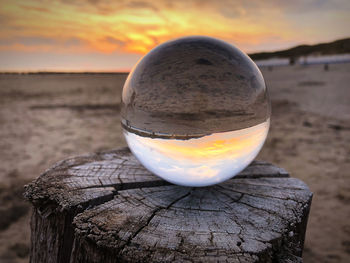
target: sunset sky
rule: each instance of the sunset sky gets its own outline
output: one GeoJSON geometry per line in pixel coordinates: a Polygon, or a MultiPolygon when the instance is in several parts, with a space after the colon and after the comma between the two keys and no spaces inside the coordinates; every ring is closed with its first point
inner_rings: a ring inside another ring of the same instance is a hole
{"type": "Polygon", "coordinates": [[[323,0],[302,0],[286,1],[268,0],[264,1],[258,0],[243,1],[235,0],[210,1],[206,0],[180,0],[176,1],[166,0],[140,1],[114,0],[0,0],[0,71],[35,71],[39,70],[58,71],[128,71],[143,54],[162,42],[182,36],[195,35],[206,35],[219,38],[235,45],[246,52],[266,51],[287,48],[299,44],[311,44],[330,41],[350,36],[350,0],[327,1],[323,0]]]}

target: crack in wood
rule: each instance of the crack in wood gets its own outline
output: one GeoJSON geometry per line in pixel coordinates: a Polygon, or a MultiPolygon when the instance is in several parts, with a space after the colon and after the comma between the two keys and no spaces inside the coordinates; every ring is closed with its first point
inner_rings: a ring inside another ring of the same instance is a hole
{"type": "MultiPolygon", "coordinates": [[[[256,186],[260,187],[263,186],[275,189],[280,189],[280,187],[269,184],[257,184],[251,183],[251,181],[250,179],[255,180],[255,178],[246,178],[250,180],[249,181],[249,183],[239,182],[235,182],[235,184],[245,185],[252,186],[256,186]]],[[[285,186],[284,186],[286,189],[291,190],[297,190],[304,191],[308,189],[308,188],[293,187],[285,186]]],[[[265,177],[268,178],[274,178],[272,177],[265,177]]],[[[276,177],[279,178],[281,177],[276,177]]],[[[263,178],[258,178],[261,179],[263,178]]],[[[232,178],[231,180],[233,180],[232,178]]]]}
{"type": "Polygon", "coordinates": [[[172,202],[166,207],[159,207],[154,210],[151,215],[148,219],[145,224],[144,224],[138,229],[134,232],[134,233],[127,241],[124,245],[120,247],[120,251],[122,252],[124,248],[124,247],[128,246],[131,242],[144,228],[148,226],[151,221],[158,212],[165,209],[168,209],[176,203],[181,200],[185,198],[191,194],[191,192],[189,192],[184,195],[178,198],[172,202]]]}
{"type": "MultiPolygon", "coordinates": [[[[246,193],[242,193],[232,190],[233,191],[242,194],[236,199],[232,198],[231,196],[224,192],[220,191],[217,188],[216,191],[223,195],[227,197],[233,202],[238,202],[244,197],[242,196],[246,193]]],[[[215,185],[219,188],[226,190],[228,190],[223,187],[224,186],[219,185],[215,185]]]]}
{"type": "Polygon", "coordinates": [[[153,181],[136,182],[128,183],[129,182],[119,184],[117,183],[108,184],[104,184],[100,181],[103,185],[94,185],[82,187],[80,187],[68,190],[68,191],[72,191],[88,189],[99,188],[106,188],[111,187],[115,188],[115,190],[119,191],[126,190],[143,188],[147,188],[163,186],[174,185],[164,180],[155,180],[153,181]]]}
{"type": "MultiPolygon", "coordinates": [[[[292,201],[296,203],[303,203],[295,199],[289,198],[284,198],[275,196],[260,194],[262,193],[256,194],[249,192],[237,191],[239,190],[233,189],[231,187],[230,191],[238,193],[242,194],[241,195],[240,199],[242,198],[244,194],[250,196],[260,198],[270,198],[275,199],[288,201],[292,201]]],[[[229,190],[225,188],[223,188],[226,190],[229,190]]],[[[237,201],[239,201],[238,199],[237,201]]]]}
{"type": "Polygon", "coordinates": [[[260,207],[256,207],[252,205],[241,201],[239,204],[242,204],[257,210],[263,211],[269,214],[275,215],[276,216],[282,219],[283,220],[287,220],[289,219],[282,216],[271,210],[268,210],[260,207]]]}

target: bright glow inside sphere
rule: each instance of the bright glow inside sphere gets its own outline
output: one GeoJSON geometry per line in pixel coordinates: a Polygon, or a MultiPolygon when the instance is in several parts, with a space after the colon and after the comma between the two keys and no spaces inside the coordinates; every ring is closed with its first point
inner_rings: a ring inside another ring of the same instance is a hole
{"type": "Polygon", "coordinates": [[[152,50],[139,61],[130,73],[123,88],[122,101],[122,124],[125,137],[130,149],[139,161],[152,173],[172,183],[187,186],[206,186],[222,182],[236,175],[248,165],[258,154],[267,136],[270,120],[270,104],[264,80],[261,73],[253,61],[239,49],[225,42],[213,38],[196,36],[177,39],[160,45],[152,50]]]}

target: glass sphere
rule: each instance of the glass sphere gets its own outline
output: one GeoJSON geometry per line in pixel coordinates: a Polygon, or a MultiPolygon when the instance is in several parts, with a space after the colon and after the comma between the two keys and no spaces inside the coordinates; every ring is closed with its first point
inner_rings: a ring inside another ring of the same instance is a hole
{"type": "Polygon", "coordinates": [[[131,71],[124,85],[122,96],[122,125],[124,134],[129,147],[138,160],[152,173],[172,183],[187,186],[206,186],[222,182],[236,175],[254,159],[260,150],[268,134],[270,119],[270,104],[263,76],[253,61],[235,46],[214,38],[196,36],[182,38],[164,43],[153,49],[140,60],[131,71]]]}

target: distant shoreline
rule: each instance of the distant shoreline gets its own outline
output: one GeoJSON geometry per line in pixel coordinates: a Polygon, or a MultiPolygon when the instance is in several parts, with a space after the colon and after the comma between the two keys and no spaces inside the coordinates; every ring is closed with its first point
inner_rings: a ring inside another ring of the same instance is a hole
{"type": "MultiPolygon", "coordinates": [[[[65,71],[7,71],[0,72],[0,75],[127,75],[131,72],[124,71],[126,72],[107,72],[85,71],[79,72],[71,71],[73,72],[65,71]]],[[[295,65],[299,65],[308,66],[324,64],[343,64],[350,63],[350,54],[344,54],[346,55],[345,59],[328,59],[332,56],[324,56],[324,60],[322,56],[316,57],[310,56],[310,59],[305,58],[301,57],[295,61],[295,65]]],[[[259,60],[253,60],[259,68],[269,67],[274,66],[278,67],[279,66],[290,66],[290,61],[286,58],[269,58],[271,59],[259,60]]]]}
{"type": "MultiPolygon", "coordinates": [[[[301,45],[280,51],[268,52],[251,53],[247,55],[260,67],[271,66],[283,66],[291,64],[299,64],[304,65],[321,64],[350,63],[350,38],[346,38],[331,42],[312,45],[301,45]]],[[[72,71],[73,72],[65,71],[33,70],[24,71],[16,70],[8,70],[6,71],[0,72],[1,75],[5,74],[20,75],[34,75],[32,74],[40,75],[63,74],[108,74],[112,75],[119,74],[123,75],[130,73],[127,71],[72,71]]]]}
{"type": "Polygon", "coordinates": [[[57,71],[30,71],[26,72],[16,71],[3,71],[5,72],[0,72],[0,75],[43,75],[66,74],[75,74],[77,75],[82,74],[101,75],[99,74],[110,75],[120,75],[129,74],[129,72],[93,72],[88,71],[84,72],[69,72],[61,71],[63,72],[57,71]]]}
{"type": "Polygon", "coordinates": [[[331,42],[315,44],[316,45],[301,45],[293,47],[288,49],[276,51],[268,52],[264,52],[252,53],[248,54],[250,58],[254,60],[254,61],[263,60],[274,58],[289,58],[287,59],[293,58],[304,57],[312,55],[335,55],[346,54],[350,53],[350,38],[344,38],[346,39],[341,39],[331,42]]]}

